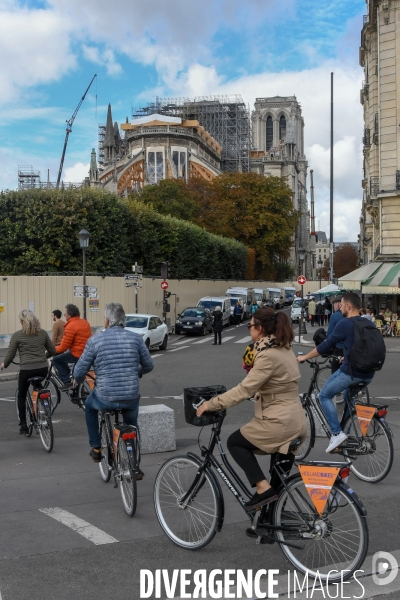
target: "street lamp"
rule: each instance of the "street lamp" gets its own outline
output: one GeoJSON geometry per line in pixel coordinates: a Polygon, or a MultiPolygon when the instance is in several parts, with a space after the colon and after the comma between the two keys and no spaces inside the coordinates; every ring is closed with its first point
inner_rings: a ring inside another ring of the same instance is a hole
{"type": "MultiPolygon", "coordinates": [[[[301,340],[301,333],[306,334],[307,331],[304,319],[304,284],[301,287],[301,300],[302,298],[301,312],[299,326],[299,344],[301,340]]],[[[306,254],[306,250],[302,247],[299,247],[298,251],[298,255],[300,263],[301,274],[303,274],[304,262],[306,254]]]]}
{"type": "Polygon", "coordinates": [[[319,284],[321,290],[321,280],[322,270],[323,262],[320,257],[319,261],[318,259],[319,275],[319,284]]]}
{"type": "Polygon", "coordinates": [[[89,240],[90,234],[86,229],[82,229],[78,234],[80,245],[82,249],[83,259],[83,312],[83,318],[86,319],[86,299],[87,295],[86,290],[86,250],[89,246],[89,240]]]}

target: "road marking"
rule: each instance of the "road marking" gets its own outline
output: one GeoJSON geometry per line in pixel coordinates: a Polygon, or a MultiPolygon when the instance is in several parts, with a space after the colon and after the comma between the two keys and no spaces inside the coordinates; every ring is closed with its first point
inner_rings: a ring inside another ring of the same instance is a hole
{"type": "Polygon", "coordinates": [[[171,345],[175,346],[187,343],[190,343],[191,340],[184,339],[184,340],[179,341],[172,344],[171,345]]]}
{"type": "Polygon", "coordinates": [[[395,400],[399,400],[400,398],[400,397],[393,396],[389,396],[387,397],[376,397],[376,399],[395,400]]]}
{"type": "Polygon", "coordinates": [[[188,346],[180,346],[182,347],[172,349],[167,351],[170,352],[168,353],[173,352],[184,349],[190,347],[188,346]]]}
{"type": "Polygon", "coordinates": [[[233,343],[247,343],[251,341],[252,340],[251,336],[247,336],[243,338],[233,343]]]}
{"type": "MultiPolygon", "coordinates": [[[[13,402],[15,401],[15,398],[0,398],[0,401],[13,402]]],[[[0,599],[1,600],[1,597],[0,599]]]]}
{"type": "Polygon", "coordinates": [[[208,341],[209,342],[211,342],[213,338],[211,337],[206,337],[198,341],[192,343],[195,344],[200,344],[204,343],[208,341]]]}
{"type": "Polygon", "coordinates": [[[155,357],[163,356],[163,354],[158,354],[156,355],[151,355],[152,358],[157,358],[155,357]]]}
{"type": "Polygon", "coordinates": [[[81,535],[96,545],[100,545],[119,542],[119,541],[101,530],[80,518],[58,507],[48,508],[39,509],[39,511],[67,526],[77,533],[81,535]]]}
{"type": "Polygon", "coordinates": [[[170,399],[179,400],[183,400],[183,394],[182,394],[178,396],[173,396],[157,397],[153,397],[156,399],[170,399]]]}
{"type": "Polygon", "coordinates": [[[235,336],[230,336],[226,337],[223,337],[222,339],[222,343],[223,343],[232,339],[234,339],[235,336]]]}

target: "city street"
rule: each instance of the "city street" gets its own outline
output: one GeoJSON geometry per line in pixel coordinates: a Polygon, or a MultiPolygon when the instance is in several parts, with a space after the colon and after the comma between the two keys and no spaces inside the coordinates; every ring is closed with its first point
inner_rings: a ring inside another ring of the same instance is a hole
{"type": "MultiPolygon", "coordinates": [[[[172,455],[196,452],[199,429],[186,424],[183,413],[182,397],[183,387],[222,384],[229,388],[240,382],[246,374],[241,366],[241,359],[249,338],[247,327],[243,325],[224,330],[222,346],[212,346],[212,336],[200,337],[170,336],[168,351],[153,350],[155,369],[141,380],[142,405],[165,404],[175,410],[177,449],[175,453],[145,455],[141,462],[146,477],[138,485],[138,509],[132,520],[124,513],[119,490],[114,489],[112,481],[106,484],[101,480],[98,467],[88,457],[89,448],[83,411],[69,403],[65,393],[54,415],[55,444],[52,454],[45,453],[38,435],[27,437],[18,435],[14,399],[16,381],[0,382],[0,509],[2,526],[0,530],[0,597],[4,600],[70,600],[74,598],[104,600],[111,597],[117,600],[139,599],[139,569],[254,569],[279,569],[284,576],[291,567],[277,546],[259,545],[245,536],[248,519],[224,485],[225,523],[222,530],[207,547],[194,553],[175,547],[162,532],[154,512],[152,496],[154,479],[161,464],[172,455]],[[97,545],[81,534],[77,526],[63,524],[42,511],[58,507],[101,531],[103,541],[97,545]]],[[[388,352],[384,369],[377,374],[370,388],[372,398],[389,406],[388,421],[394,435],[395,459],[391,473],[384,481],[375,485],[363,483],[351,475],[349,483],[361,498],[367,508],[370,539],[366,571],[371,567],[371,557],[376,551],[398,552],[400,548],[398,529],[398,509],[400,498],[399,438],[400,434],[400,395],[398,373],[399,355],[388,352]]],[[[223,439],[252,417],[253,405],[246,402],[229,411],[224,424],[223,439]]],[[[368,594],[363,597],[399,598],[400,583],[399,576],[383,596],[378,596],[377,588],[366,578],[368,594]]],[[[325,458],[326,440],[319,439],[310,459],[325,458]]],[[[303,365],[300,391],[306,391],[311,372],[308,366],[303,365]]],[[[269,459],[261,456],[260,460],[268,473],[269,459]]],[[[208,440],[209,428],[202,433],[203,444],[208,440]]],[[[303,347],[295,346],[294,350],[307,351],[303,347]]]]}

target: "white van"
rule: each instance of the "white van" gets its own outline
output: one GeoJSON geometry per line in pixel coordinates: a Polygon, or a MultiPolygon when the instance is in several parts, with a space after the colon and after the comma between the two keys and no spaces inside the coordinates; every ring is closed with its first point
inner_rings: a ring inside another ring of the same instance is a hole
{"type": "Polygon", "coordinates": [[[227,290],[226,295],[227,297],[238,298],[242,301],[243,309],[243,320],[250,317],[250,307],[255,299],[255,292],[254,288],[236,287],[231,287],[227,290]]]}
{"type": "Polygon", "coordinates": [[[296,288],[292,286],[284,286],[285,296],[285,306],[290,306],[296,296],[296,288]]]}
{"type": "Polygon", "coordinates": [[[285,300],[285,290],[282,288],[268,288],[269,296],[270,301],[271,299],[272,307],[275,309],[283,308],[285,300]]]}
{"type": "Polygon", "coordinates": [[[206,296],[206,297],[201,298],[197,304],[197,307],[203,307],[209,309],[212,313],[218,305],[219,307],[220,305],[223,316],[222,323],[223,321],[223,326],[229,326],[230,322],[231,312],[231,304],[229,299],[225,297],[206,296]]]}
{"type": "Polygon", "coordinates": [[[263,300],[265,290],[260,288],[254,288],[255,300],[256,298],[257,303],[261,308],[263,300]]]}

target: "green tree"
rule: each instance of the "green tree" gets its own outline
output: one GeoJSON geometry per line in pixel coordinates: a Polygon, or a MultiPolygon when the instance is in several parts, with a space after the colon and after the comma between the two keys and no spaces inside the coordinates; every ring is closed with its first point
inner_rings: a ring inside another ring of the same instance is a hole
{"type": "Polygon", "coordinates": [[[134,194],[134,199],[148,205],[150,204],[158,213],[189,221],[193,221],[196,217],[199,211],[194,194],[184,180],[176,179],[163,179],[159,184],[147,185],[140,191],[134,194]]]}

